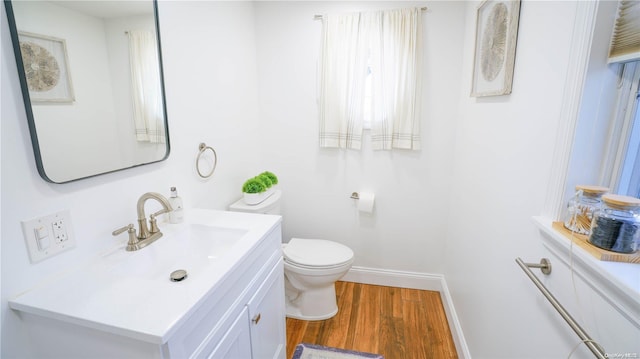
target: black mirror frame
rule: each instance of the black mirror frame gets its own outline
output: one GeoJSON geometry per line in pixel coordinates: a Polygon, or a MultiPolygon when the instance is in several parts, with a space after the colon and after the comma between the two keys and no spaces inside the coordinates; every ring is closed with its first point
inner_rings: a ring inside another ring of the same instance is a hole
{"type": "Polygon", "coordinates": [[[50,183],[63,184],[129,169],[160,162],[166,160],[169,156],[171,151],[167,109],[164,79],[164,71],[162,55],[158,8],[157,0],[152,0],[154,11],[154,18],[159,55],[158,58],[160,73],[160,85],[163,104],[165,132],[166,132],[166,153],[164,157],[158,160],[116,169],[70,180],[61,182],[56,182],[49,178],[45,171],[42,159],[30,97],[24,68],[24,64],[21,53],[17,28],[11,0],[3,0],[5,5],[6,13],[15,56],[18,73],[28,124],[37,170],[42,179],[50,183]]]}

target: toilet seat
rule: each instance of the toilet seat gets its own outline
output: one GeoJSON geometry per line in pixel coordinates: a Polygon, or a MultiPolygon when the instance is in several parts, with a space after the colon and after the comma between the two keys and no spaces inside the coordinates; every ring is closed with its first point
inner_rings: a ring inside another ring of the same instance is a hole
{"type": "Polygon", "coordinates": [[[348,247],[339,243],[327,240],[292,238],[289,243],[283,246],[283,254],[285,261],[295,266],[308,269],[318,269],[322,268],[326,269],[340,267],[351,262],[354,255],[353,251],[348,247]]]}

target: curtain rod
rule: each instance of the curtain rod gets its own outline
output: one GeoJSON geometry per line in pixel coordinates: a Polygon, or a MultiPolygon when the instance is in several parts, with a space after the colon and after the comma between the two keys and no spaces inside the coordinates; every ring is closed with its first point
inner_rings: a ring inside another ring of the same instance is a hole
{"type": "MultiPolygon", "coordinates": [[[[323,15],[315,15],[313,19],[316,20],[321,20],[323,19],[323,15]]],[[[427,11],[428,9],[428,7],[421,7],[420,10],[423,11],[427,11]]]]}

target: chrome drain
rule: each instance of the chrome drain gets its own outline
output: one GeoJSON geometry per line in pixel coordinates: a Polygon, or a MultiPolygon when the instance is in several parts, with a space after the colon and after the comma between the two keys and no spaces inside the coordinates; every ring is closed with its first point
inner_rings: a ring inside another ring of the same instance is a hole
{"type": "Polygon", "coordinates": [[[185,279],[186,279],[187,275],[188,275],[186,270],[179,269],[181,270],[176,270],[171,273],[170,276],[170,280],[174,282],[179,282],[185,279]]]}

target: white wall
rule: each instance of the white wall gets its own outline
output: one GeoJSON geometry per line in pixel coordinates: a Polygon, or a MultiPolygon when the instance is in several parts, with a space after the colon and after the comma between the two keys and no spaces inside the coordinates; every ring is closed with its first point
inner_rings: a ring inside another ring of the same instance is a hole
{"type": "MultiPolygon", "coordinates": [[[[461,95],[460,115],[457,123],[448,226],[445,263],[445,273],[469,348],[474,358],[552,358],[567,357],[578,339],[562,321],[515,263],[515,258],[520,257],[529,262],[538,262],[545,254],[531,217],[542,213],[558,124],[566,119],[559,118],[576,8],[576,2],[522,1],[512,95],[482,99],[468,98],[466,87],[461,95]]],[[[470,86],[475,28],[467,27],[466,32],[463,85],[470,86]]],[[[475,7],[469,6],[466,17],[468,23],[474,23],[475,7]]]]}
{"type": "Polygon", "coordinates": [[[1,153],[2,179],[1,183],[2,245],[2,358],[29,358],[28,337],[19,324],[17,314],[7,307],[7,299],[62,271],[78,266],[92,256],[127,238],[112,238],[111,231],[136,219],[135,201],[143,192],[156,191],[169,195],[169,186],[176,186],[188,207],[224,208],[239,196],[242,181],[259,169],[257,139],[257,78],[252,6],[248,3],[188,2],[160,2],[160,12],[165,65],[168,112],[173,150],[169,159],[161,163],[62,185],[45,183],[37,174],[7,25],[5,9],[2,5],[1,36],[1,153]],[[70,209],[78,247],[72,250],[34,265],[30,264],[19,221],[65,209],[70,209]],[[219,157],[218,169],[209,181],[197,179],[194,164],[199,142],[206,142],[217,149],[219,157]],[[214,31],[212,25],[223,27],[227,31],[214,31]]]}
{"type": "Polygon", "coordinates": [[[316,94],[316,74],[322,22],[313,20],[314,15],[329,12],[357,11],[414,5],[419,3],[381,2],[257,2],[256,7],[256,22],[262,130],[264,136],[265,168],[277,174],[284,192],[283,214],[285,241],[292,237],[323,238],[341,242],[354,249],[356,266],[435,273],[442,273],[446,226],[443,219],[446,215],[451,167],[452,146],[460,91],[465,4],[461,2],[429,2],[429,11],[423,13],[425,48],[423,106],[425,114],[421,122],[423,147],[422,151],[372,151],[367,131],[362,151],[319,149],[318,140],[316,94]],[[354,200],[349,198],[353,191],[370,191],[376,194],[375,212],[371,215],[358,215],[354,200]]]}

